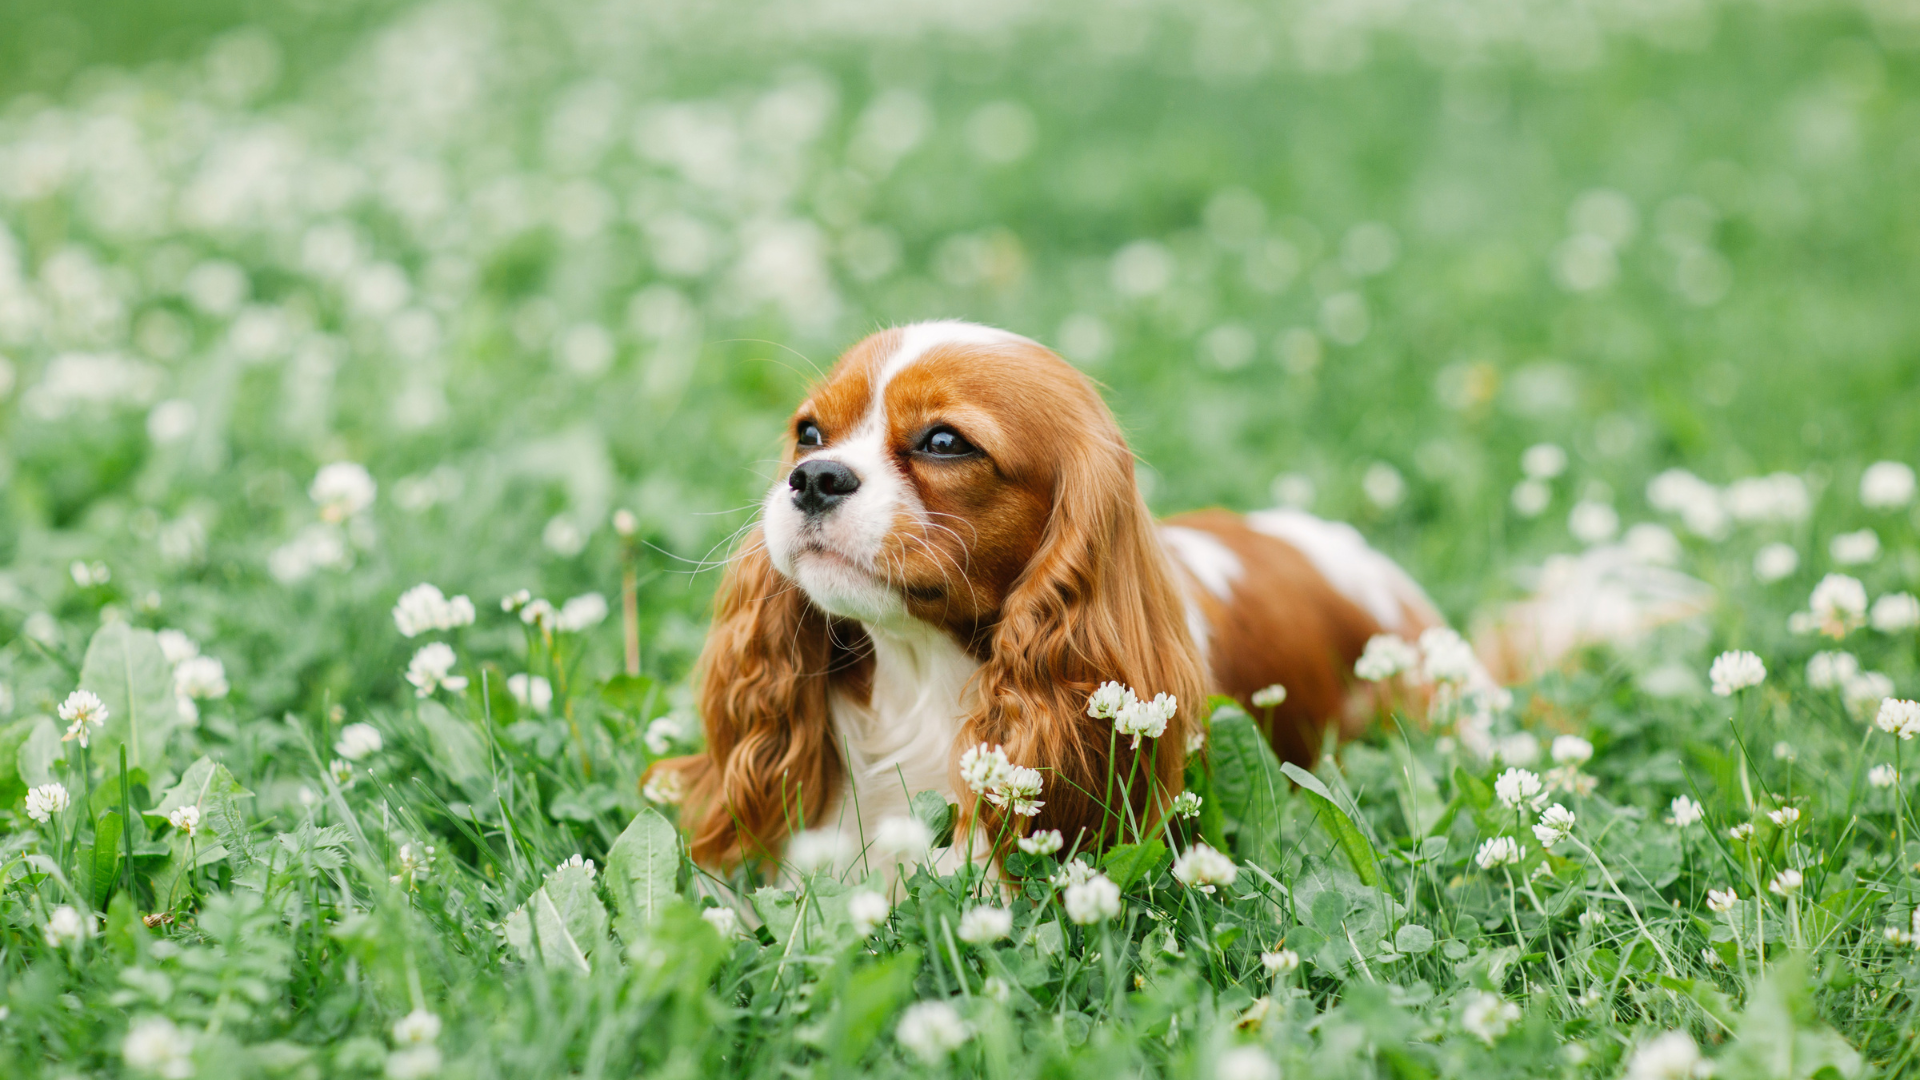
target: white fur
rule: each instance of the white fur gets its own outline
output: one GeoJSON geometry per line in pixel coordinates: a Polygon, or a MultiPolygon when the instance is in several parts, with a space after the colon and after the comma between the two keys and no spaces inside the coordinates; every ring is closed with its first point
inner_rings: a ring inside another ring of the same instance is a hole
{"type": "Polygon", "coordinates": [[[1328,521],[1299,510],[1277,509],[1247,514],[1246,523],[1256,531],[1294,545],[1336,590],[1367,612],[1388,632],[1408,630],[1408,611],[1415,613],[1424,623],[1442,624],[1435,608],[1419,585],[1388,557],[1372,548],[1352,525],[1328,521]]]}
{"type": "Polygon", "coordinates": [[[1236,583],[1244,576],[1244,566],[1238,556],[1216,537],[1204,531],[1180,526],[1161,525],[1158,531],[1163,546],[1174,564],[1188,573],[1174,576],[1182,594],[1184,616],[1190,634],[1204,661],[1210,657],[1211,628],[1192,588],[1196,584],[1223,602],[1230,600],[1236,583]]]}
{"type": "Polygon", "coordinates": [[[841,850],[852,854],[855,874],[892,872],[893,857],[870,850],[882,819],[910,814],[910,797],[921,791],[937,791],[949,803],[960,802],[951,780],[954,746],[969,705],[969,684],[979,664],[942,630],[915,619],[899,629],[868,629],[875,648],[871,696],[865,704],[837,694],[830,704],[835,737],[848,765],[847,778],[827,820],[842,834],[841,850]]]}

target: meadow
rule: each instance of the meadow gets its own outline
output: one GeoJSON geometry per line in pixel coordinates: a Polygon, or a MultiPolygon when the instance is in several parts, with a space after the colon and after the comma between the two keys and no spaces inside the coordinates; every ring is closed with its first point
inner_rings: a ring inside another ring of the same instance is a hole
{"type": "Polygon", "coordinates": [[[9,1077],[976,1076],[1850,1078],[1920,1072],[1920,830],[1906,758],[1920,726],[1920,404],[1920,17],[1894,0],[1568,4],[1518,0],[1061,3],[240,3],[7,5],[0,41],[0,1062],[9,1077]],[[1102,857],[1021,851],[1018,892],[914,869],[952,821],[936,797],[875,852],[909,868],[900,896],[793,865],[777,885],[707,880],[683,857],[671,791],[642,789],[648,764],[700,745],[688,677],[721,561],[769,480],[787,413],[838,350],[879,325],[968,317],[1042,340],[1098,379],[1133,445],[1155,511],[1297,505],[1353,523],[1412,570],[1461,629],[1542,582],[1559,556],[1608,545],[1701,582],[1709,612],[1522,684],[1492,730],[1464,738],[1449,714],[1396,716],[1306,770],[1275,761],[1239,708],[1215,709],[1189,815],[1102,857]],[[711,899],[739,887],[747,919],[711,899]]]}

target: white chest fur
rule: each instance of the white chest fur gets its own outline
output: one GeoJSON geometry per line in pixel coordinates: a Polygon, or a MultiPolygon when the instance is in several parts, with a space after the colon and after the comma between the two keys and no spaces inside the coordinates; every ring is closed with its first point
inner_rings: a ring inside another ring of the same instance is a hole
{"type": "MultiPolygon", "coordinates": [[[[959,802],[951,778],[954,744],[968,709],[969,682],[979,665],[944,632],[913,619],[898,627],[867,627],[875,651],[870,700],[863,704],[838,695],[830,705],[836,740],[849,765],[847,781],[827,820],[842,833],[841,851],[852,854],[872,846],[882,819],[907,815],[912,794],[927,790],[939,792],[949,802],[959,802]]],[[[871,857],[864,863],[854,858],[856,876],[864,864],[878,869],[892,860],[871,857]]]]}

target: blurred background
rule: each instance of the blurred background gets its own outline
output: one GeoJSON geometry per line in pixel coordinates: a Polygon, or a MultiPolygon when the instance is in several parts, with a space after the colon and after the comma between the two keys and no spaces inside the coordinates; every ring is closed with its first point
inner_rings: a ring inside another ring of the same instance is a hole
{"type": "MultiPolygon", "coordinates": [[[[472,596],[619,590],[615,509],[638,516],[644,668],[677,680],[700,644],[716,560],[767,482],[785,417],[814,373],[871,329],[929,316],[981,319],[1048,342],[1101,381],[1135,448],[1156,510],[1293,504],[1350,520],[1410,565],[1456,618],[1518,589],[1515,569],[1657,518],[1688,546],[1738,541],[1819,553],[1860,515],[1852,496],[1866,463],[1919,449],[1920,4],[1352,0],[1128,2],[402,3],[95,0],[81,6],[9,0],[0,7],[0,600],[1,658],[22,694],[57,699],[69,677],[26,656],[78,657],[100,609],[217,642],[246,707],[261,714],[397,694],[408,646],[386,622],[396,595],[421,579],[472,596]],[[364,464],[378,493],[309,490],[324,464],[364,464]],[[1709,487],[1649,489],[1649,479],[1678,465],[1709,487]]],[[[1909,528],[1872,565],[1875,592],[1920,580],[1909,528]]],[[[1784,567],[1777,552],[1761,583],[1802,596],[1826,556],[1784,567]]],[[[520,641],[512,619],[467,639],[481,655],[520,641]]],[[[614,619],[596,665],[618,666],[614,619]]]]}

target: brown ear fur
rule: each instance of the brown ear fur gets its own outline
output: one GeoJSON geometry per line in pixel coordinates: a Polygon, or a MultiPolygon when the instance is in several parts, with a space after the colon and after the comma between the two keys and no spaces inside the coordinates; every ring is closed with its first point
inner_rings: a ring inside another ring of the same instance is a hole
{"type": "Polygon", "coordinates": [[[726,866],[748,858],[778,855],[788,834],[817,823],[842,780],[843,762],[832,742],[828,703],[831,679],[857,673],[870,654],[863,632],[854,624],[830,618],[772,566],[757,528],[743,551],[732,560],[716,597],[714,622],[698,662],[696,676],[707,746],[705,753],[661,765],[680,769],[687,786],[680,821],[690,834],[692,855],[705,866],[726,866]]]}
{"type": "Polygon", "coordinates": [[[1059,829],[1068,845],[1096,848],[1134,836],[1127,824],[1119,779],[1128,769],[1133,823],[1150,836],[1170,799],[1181,790],[1187,740],[1207,700],[1203,668],[1148,510],[1136,487],[1131,455],[1103,407],[1097,406],[1096,437],[1071,450],[1059,464],[1051,512],[1040,546],[1007,596],[990,640],[990,655],[977,677],[978,704],[962,732],[959,749],[985,743],[1003,744],[1012,763],[1038,769],[1043,774],[1043,809],[1036,819],[1008,821],[1004,813],[976,798],[956,779],[966,813],[1001,850],[1016,831],[1059,829]],[[1126,736],[1113,743],[1113,723],[1086,715],[1088,694],[1108,680],[1117,680],[1146,696],[1164,692],[1177,697],[1178,711],[1161,738],[1144,740],[1136,756],[1126,736]],[[1109,793],[1109,748],[1121,767],[1109,793]]]}

